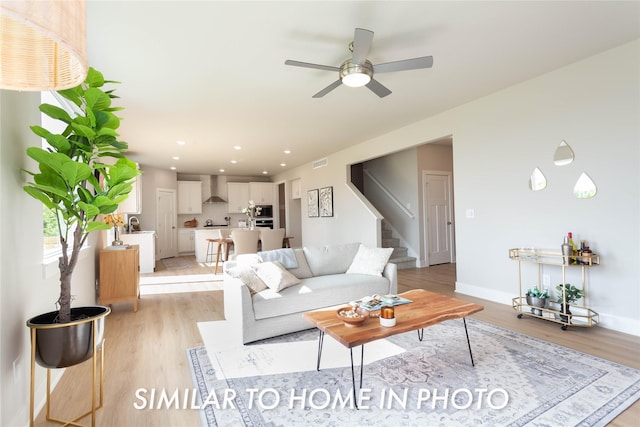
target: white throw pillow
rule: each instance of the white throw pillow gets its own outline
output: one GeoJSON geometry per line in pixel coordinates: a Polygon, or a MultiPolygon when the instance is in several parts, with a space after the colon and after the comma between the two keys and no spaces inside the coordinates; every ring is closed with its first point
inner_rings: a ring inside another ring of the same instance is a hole
{"type": "Polygon", "coordinates": [[[272,262],[264,262],[256,265],[254,268],[257,275],[269,288],[276,292],[279,292],[288,287],[299,284],[301,281],[296,277],[285,269],[279,262],[276,261],[272,262]]]}
{"type": "Polygon", "coordinates": [[[361,244],[353,260],[351,265],[346,272],[348,274],[364,274],[376,276],[382,276],[382,273],[393,251],[393,248],[373,248],[365,246],[361,244]]]}
{"type": "Polygon", "coordinates": [[[238,265],[248,266],[253,267],[259,263],[263,260],[259,257],[257,253],[249,253],[247,254],[240,254],[236,256],[235,261],[236,261],[238,265]]]}
{"type": "Polygon", "coordinates": [[[240,279],[249,289],[251,295],[252,295],[268,288],[266,284],[262,280],[250,266],[239,265],[239,266],[234,267],[227,270],[224,272],[234,278],[240,279]]]}

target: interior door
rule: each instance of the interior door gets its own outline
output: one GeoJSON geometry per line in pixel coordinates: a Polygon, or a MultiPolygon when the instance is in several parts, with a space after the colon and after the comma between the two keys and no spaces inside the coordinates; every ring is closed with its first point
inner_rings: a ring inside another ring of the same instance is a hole
{"type": "Polygon", "coordinates": [[[156,227],[157,237],[157,251],[158,259],[162,259],[177,256],[178,252],[177,247],[177,226],[176,191],[172,189],[157,189],[157,196],[156,213],[157,223],[156,227]]]}
{"type": "Polygon", "coordinates": [[[428,255],[428,265],[448,263],[453,261],[451,208],[451,174],[446,173],[425,173],[423,177],[423,182],[425,206],[426,236],[428,255]]]}

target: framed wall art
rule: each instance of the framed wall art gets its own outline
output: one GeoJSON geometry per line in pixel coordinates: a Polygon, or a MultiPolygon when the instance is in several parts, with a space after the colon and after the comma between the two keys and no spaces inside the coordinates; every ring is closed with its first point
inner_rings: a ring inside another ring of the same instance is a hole
{"type": "Polygon", "coordinates": [[[318,198],[319,191],[317,188],[312,190],[308,190],[307,195],[308,213],[308,217],[319,217],[319,196],[318,198]]]}
{"type": "Polygon", "coordinates": [[[333,217],[333,187],[324,187],[319,190],[319,208],[321,217],[333,217]]]}

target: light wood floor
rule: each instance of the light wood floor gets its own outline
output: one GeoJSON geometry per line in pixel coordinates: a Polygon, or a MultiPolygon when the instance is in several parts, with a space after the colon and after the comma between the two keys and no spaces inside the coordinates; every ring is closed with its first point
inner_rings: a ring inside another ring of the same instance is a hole
{"type": "MultiPolygon", "coordinates": [[[[136,410],[133,405],[141,402],[135,395],[137,389],[165,389],[170,392],[192,388],[185,349],[202,344],[196,322],[224,319],[222,291],[203,292],[145,296],[140,302],[138,312],[133,314],[130,304],[115,304],[111,315],[106,318],[105,345],[105,373],[104,407],[98,411],[96,426],[200,426],[198,412],[194,410],[136,410]]],[[[530,318],[517,319],[511,307],[454,293],[455,265],[447,264],[428,268],[399,270],[399,291],[422,288],[476,302],[484,306],[485,310],[472,317],[590,354],[640,369],[640,338],[600,328],[572,328],[563,332],[558,324],[530,318]]],[[[67,369],[53,394],[52,415],[64,418],[83,412],[90,404],[90,362],[67,369]]],[[[613,421],[612,426],[637,426],[640,418],[640,401],[613,421]]],[[[56,425],[45,420],[41,413],[35,425],[43,426],[56,425]]],[[[194,270],[184,270],[182,274],[194,274],[194,270]]],[[[88,417],[81,421],[88,423],[88,417]]]]}

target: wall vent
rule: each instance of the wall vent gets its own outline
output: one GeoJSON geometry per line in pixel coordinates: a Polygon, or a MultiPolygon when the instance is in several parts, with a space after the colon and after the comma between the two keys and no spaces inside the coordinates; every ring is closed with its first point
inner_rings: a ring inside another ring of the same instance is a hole
{"type": "Polygon", "coordinates": [[[316,160],[312,162],[312,168],[315,169],[316,169],[327,166],[328,164],[328,160],[327,158],[323,158],[323,159],[316,160]]]}

